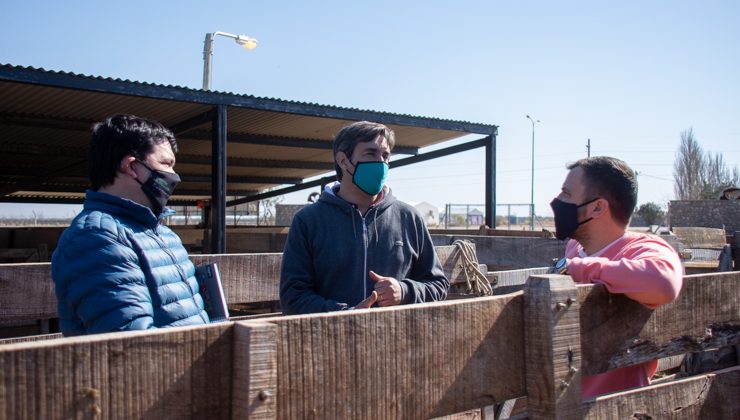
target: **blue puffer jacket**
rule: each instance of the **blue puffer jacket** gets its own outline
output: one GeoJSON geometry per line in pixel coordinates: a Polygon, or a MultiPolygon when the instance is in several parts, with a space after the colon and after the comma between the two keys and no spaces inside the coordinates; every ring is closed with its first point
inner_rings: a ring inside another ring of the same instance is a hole
{"type": "Polygon", "coordinates": [[[87,191],[84,209],[64,232],[52,257],[52,276],[55,283],[61,329],[65,336],[117,331],[204,324],[209,322],[194,274],[194,267],[179,237],[166,226],[161,225],[150,209],[134,202],[101,192],[87,191]]]}

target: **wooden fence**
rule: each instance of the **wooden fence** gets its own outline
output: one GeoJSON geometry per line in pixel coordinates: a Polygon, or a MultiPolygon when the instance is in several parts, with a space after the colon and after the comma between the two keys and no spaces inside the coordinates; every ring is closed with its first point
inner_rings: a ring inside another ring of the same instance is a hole
{"type": "MultiPolygon", "coordinates": [[[[26,263],[24,264],[0,264],[0,327],[3,323],[44,321],[57,317],[56,298],[51,273],[51,263],[26,263]]],[[[207,262],[216,262],[221,272],[225,297],[229,304],[244,304],[279,301],[280,268],[282,253],[262,253],[260,254],[224,254],[204,255],[196,254],[189,256],[195,265],[207,262]]],[[[443,266],[445,273],[458,290],[463,291],[466,280],[458,248],[454,246],[436,246],[435,250],[443,266]]],[[[503,275],[507,278],[517,278],[521,286],[529,271],[525,270],[503,275]]],[[[498,278],[493,273],[491,279],[498,278]]]]}
{"type": "Polygon", "coordinates": [[[568,276],[536,275],[529,278],[523,290],[508,295],[394,307],[224,323],[205,326],[106,334],[0,345],[0,418],[286,418],[435,418],[526,396],[528,418],[688,418],[736,419],[740,410],[740,367],[586,400],[580,398],[580,375],[591,374],[652,359],[740,343],[740,272],[687,276],[679,300],[656,310],[647,309],[620,295],[609,295],[601,285],[576,286],[568,276]]]}

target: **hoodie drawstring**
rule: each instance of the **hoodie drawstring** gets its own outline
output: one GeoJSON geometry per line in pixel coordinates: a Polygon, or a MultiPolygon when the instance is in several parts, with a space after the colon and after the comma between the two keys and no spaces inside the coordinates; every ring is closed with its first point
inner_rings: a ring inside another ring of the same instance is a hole
{"type": "Polygon", "coordinates": [[[375,231],[375,235],[376,245],[378,244],[379,238],[377,226],[377,209],[374,209],[374,216],[373,223],[375,231]]]}

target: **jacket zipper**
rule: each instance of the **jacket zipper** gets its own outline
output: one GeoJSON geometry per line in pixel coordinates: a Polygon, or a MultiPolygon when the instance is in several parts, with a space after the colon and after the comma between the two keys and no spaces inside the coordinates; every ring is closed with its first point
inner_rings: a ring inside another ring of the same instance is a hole
{"type": "MultiPolygon", "coordinates": [[[[366,222],[367,218],[370,214],[370,212],[376,210],[372,206],[368,211],[364,217],[360,212],[360,217],[362,222],[363,232],[363,285],[364,299],[370,296],[369,295],[367,290],[368,266],[367,261],[368,257],[369,239],[368,227],[366,222]]],[[[357,209],[357,210],[359,214],[359,209],[357,209]]]]}
{"type": "Polygon", "coordinates": [[[368,236],[367,226],[365,222],[365,217],[361,217],[363,229],[363,283],[364,299],[368,297],[367,286],[367,253],[368,245],[369,241],[368,236]]]}

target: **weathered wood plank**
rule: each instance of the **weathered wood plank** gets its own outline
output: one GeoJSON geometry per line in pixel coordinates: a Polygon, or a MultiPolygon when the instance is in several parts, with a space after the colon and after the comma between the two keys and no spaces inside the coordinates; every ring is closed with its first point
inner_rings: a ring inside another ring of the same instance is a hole
{"type": "Polygon", "coordinates": [[[675,226],[671,229],[681,243],[687,248],[700,248],[721,249],[726,242],[725,229],[698,227],[681,227],[675,226]]]}
{"type": "Polygon", "coordinates": [[[508,286],[523,286],[528,278],[533,275],[547,274],[548,267],[537,267],[535,268],[530,268],[514,270],[494,271],[488,273],[495,279],[497,287],[508,286]]]}
{"type": "Polygon", "coordinates": [[[524,321],[526,384],[527,403],[529,419],[571,419],[580,417],[581,387],[581,349],[576,288],[574,283],[570,277],[558,275],[541,275],[530,277],[525,284],[524,295],[524,321]]]}
{"type": "Polygon", "coordinates": [[[480,263],[487,264],[490,271],[511,270],[532,267],[541,267],[551,265],[554,258],[561,258],[565,252],[565,242],[553,239],[537,238],[512,237],[475,236],[451,235],[433,235],[434,245],[448,245],[458,239],[468,239],[477,245],[477,253],[480,263]]]}
{"type": "Polygon", "coordinates": [[[684,362],[686,356],[684,353],[679,355],[662,358],[658,360],[658,365],[657,372],[662,372],[677,368],[684,362]]]}
{"type": "MultiPolygon", "coordinates": [[[[222,278],[225,297],[230,304],[275,301],[279,300],[280,265],[283,253],[264,253],[262,254],[217,254],[207,255],[194,254],[189,257],[196,265],[208,262],[218,263],[222,278]]],[[[56,318],[56,299],[50,263],[26,263],[22,264],[0,264],[0,320],[31,320],[56,318]]],[[[460,259],[455,247],[450,246],[435,247],[448,277],[456,281],[464,281],[464,273],[461,268],[460,259]]]]}
{"type": "Polygon", "coordinates": [[[708,350],[696,353],[691,353],[687,354],[681,367],[681,371],[689,375],[703,374],[724,369],[731,367],[740,365],[740,346],[731,346],[708,350]]]}
{"type": "Polygon", "coordinates": [[[700,261],[688,261],[684,262],[684,268],[685,274],[691,275],[702,274],[707,274],[714,273],[718,272],[719,266],[719,260],[714,260],[704,261],[698,260],[700,261]]]}
{"type": "MultiPolygon", "coordinates": [[[[452,284],[459,283],[465,283],[466,281],[463,260],[462,256],[458,247],[454,246],[436,246],[435,250],[446,275],[452,284]]],[[[474,250],[476,245],[471,244],[474,250]]]]}
{"type": "Polygon", "coordinates": [[[280,269],[282,253],[263,253],[261,254],[231,254],[191,255],[190,257],[194,264],[197,265],[208,262],[214,262],[218,264],[221,275],[226,300],[231,304],[236,303],[248,303],[278,300],[280,269]]]}
{"type": "MultiPolygon", "coordinates": [[[[208,262],[214,262],[218,263],[224,286],[224,293],[229,303],[247,303],[271,301],[279,300],[280,267],[282,259],[282,253],[263,253],[261,254],[230,254],[190,255],[191,260],[197,265],[208,262]]],[[[435,248],[446,275],[456,281],[464,281],[464,274],[461,261],[456,246],[440,246],[435,248]]]]}
{"type": "Polygon", "coordinates": [[[370,418],[432,418],[490,405],[496,402],[524,395],[522,317],[523,296],[519,294],[512,295],[315,315],[282,317],[268,320],[278,326],[278,418],[332,417],[339,418],[365,417],[370,418]]]}
{"type": "Polygon", "coordinates": [[[226,237],[226,250],[231,253],[283,252],[287,238],[287,234],[283,233],[277,233],[273,232],[269,233],[248,231],[246,232],[234,232],[228,231],[226,237]]]}
{"type": "Polygon", "coordinates": [[[56,299],[54,285],[51,276],[51,263],[21,263],[17,264],[0,264],[0,320],[32,320],[53,318],[57,317],[56,299]]]}
{"type": "Polygon", "coordinates": [[[47,334],[19,337],[0,339],[0,346],[3,345],[18,343],[27,342],[31,342],[48,340],[52,340],[64,338],[61,333],[54,333],[52,334],[47,334]]]}
{"type": "Polygon", "coordinates": [[[589,375],[620,367],[669,356],[740,343],[740,272],[685,276],[683,289],[678,299],[653,311],[622,295],[611,295],[603,285],[588,285],[578,286],[578,300],[581,307],[580,318],[583,353],[583,372],[589,375]]]}
{"type": "Polygon", "coordinates": [[[268,323],[258,322],[238,322],[234,324],[233,399],[233,418],[271,419],[276,418],[277,384],[277,326],[268,323]]]}
{"type": "Polygon", "coordinates": [[[39,342],[11,344],[0,348],[0,418],[17,419],[119,418],[222,418],[231,418],[232,360],[233,343],[231,322],[209,326],[104,334],[39,342]]]}
{"type": "Polygon", "coordinates": [[[613,394],[586,401],[583,405],[584,418],[589,419],[725,419],[737,419],[740,412],[740,366],[708,374],[613,394]]]}
{"type": "Polygon", "coordinates": [[[535,275],[546,274],[548,270],[548,267],[537,267],[535,268],[530,268],[514,270],[494,271],[489,271],[487,274],[490,283],[495,285],[493,292],[494,295],[499,295],[511,293],[523,290],[525,282],[530,276],[535,275]]]}
{"type": "Polygon", "coordinates": [[[32,248],[0,248],[0,259],[22,259],[27,260],[34,256],[34,254],[38,254],[38,249],[32,248]]]}
{"type": "MultiPolygon", "coordinates": [[[[53,318],[57,316],[56,299],[50,263],[33,263],[29,264],[0,264],[0,320],[31,320],[53,318]]],[[[225,295],[229,303],[246,303],[278,300],[281,253],[266,254],[190,255],[195,265],[207,262],[218,262],[222,276],[225,295]]]]}

